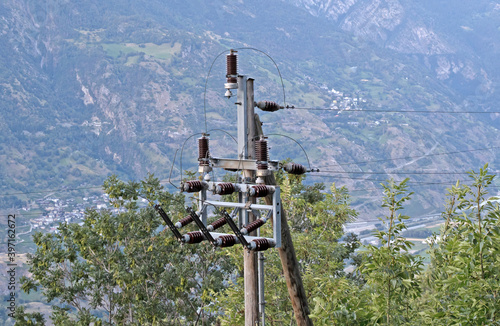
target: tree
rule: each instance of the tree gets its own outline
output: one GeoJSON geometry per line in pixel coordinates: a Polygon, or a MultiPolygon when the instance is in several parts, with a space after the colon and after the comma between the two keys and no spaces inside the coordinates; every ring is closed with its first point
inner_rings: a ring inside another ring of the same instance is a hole
{"type": "Polygon", "coordinates": [[[488,173],[488,168],[486,164],[478,173],[473,171],[468,174],[474,183],[470,186],[459,183],[449,189],[446,209],[443,215],[445,222],[439,235],[435,235],[432,239],[430,252],[431,262],[426,276],[425,283],[426,290],[420,304],[420,317],[424,323],[438,325],[492,325],[500,323],[500,281],[498,276],[500,272],[500,209],[496,197],[488,198],[488,187],[492,183],[494,176],[488,173]]]}
{"type": "MultiPolygon", "coordinates": [[[[168,232],[164,232],[161,219],[150,205],[139,208],[139,195],[151,202],[158,201],[175,218],[180,218],[184,205],[184,196],[165,193],[158,180],[152,176],[139,183],[133,182],[125,183],[112,176],[104,184],[105,191],[118,212],[87,210],[83,225],[62,223],[55,234],[34,234],[34,241],[37,246],[36,253],[29,257],[31,278],[22,278],[22,289],[27,292],[40,289],[48,301],[54,303],[51,319],[57,325],[164,325],[178,325],[199,322],[206,325],[213,324],[216,317],[205,309],[210,303],[208,292],[216,292],[224,286],[232,269],[220,256],[214,254],[207,244],[181,247],[168,232]]],[[[25,325],[28,319],[35,318],[35,314],[27,314],[22,311],[16,317],[17,325],[25,325]]]]}
{"type": "Polygon", "coordinates": [[[406,228],[404,221],[410,217],[399,213],[405,201],[409,200],[412,193],[408,193],[407,188],[408,178],[397,184],[392,178],[387,184],[382,184],[384,191],[383,207],[389,209],[389,215],[379,219],[384,223],[385,230],[375,230],[375,236],[379,239],[381,246],[369,245],[366,249],[366,257],[359,270],[367,281],[367,286],[372,295],[369,308],[373,314],[371,318],[373,324],[400,325],[411,321],[413,317],[412,300],[419,295],[420,289],[417,277],[421,270],[422,263],[420,258],[409,253],[413,244],[400,235],[406,228]]]}

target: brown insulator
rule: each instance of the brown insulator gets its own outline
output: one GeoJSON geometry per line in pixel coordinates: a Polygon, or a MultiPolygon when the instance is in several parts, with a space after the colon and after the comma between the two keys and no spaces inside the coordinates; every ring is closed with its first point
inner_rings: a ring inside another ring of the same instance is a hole
{"type": "Polygon", "coordinates": [[[227,66],[227,73],[226,75],[227,79],[227,83],[237,83],[237,79],[236,76],[238,75],[237,68],[237,55],[234,53],[237,51],[231,50],[231,53],[226,56],[227,66]]]}
{"type": "Polygon", "coordinates": [[[267,239],[263,238],[259,238],[261,239],[256,239],[252,241],[255,245],[254,251],[264,251],[270,248],[271,246],[270,242],[267,239]]]}
{"type": "Polygon", "coordinates": [[[250,223],[246,226],[244,228],[246,231],[246,233],[242,230],[243,235],[244,234],[249,234],[253,231],[257,229],[263,225],[265,224],[265,220],[264,222],[262,219],[258,219],[250,223]]]}
{"type": "Polygon", "coordinates": [[[278,103],[270,101],[260,101],[257,103],[257,107],[262,110],[264,111],[273,112],[279,110],[281,107],[278,103]]]}
{"type": "Polygon", "coordinates": [[[225,225],[227,222],[225,218],[220,218],[212,223],[208,226],[207,227],[208,230],[211,231],[215,230],[225,225]]]}
{"type": "Polygon", "coordinates": [[[190,238],[188,242],[189,244],[193,244],[202,242],[204,239],[202,232],[198,231],[193,231],[195,232],[188,232],[187,234],[189,237],[190,238]]]}
{"type": "Polygon", "coordinates": [[[231,194],[235,191],[235,187],[233,183],[220,183],[216,186],[215,191],[215,193],[219,195],[226,195],[231,194]]]}
{"type": "Polygon", "coordinates": [[[203,136],[200,138],[198,138],[198,143],[199,155],[198,159],[200,167],[201,166],[207,166],[209,165],[209,161],[208,159],[210,154],[209,153],[209,138],[203,136]]]}
{"type": "Polygon", "coordinates": [[[218,238],[222,241],[221,242],[220,247],[230,247],[236,244],[236,237],[232,235],[223,235],[218,238]]]}
{"type": "Polygon", "coordinates": [[[181,228],[193,222],[193,220],[191,216],[189,215],[185,217],[178,221],[175,225],[177,228],[181,228]]]}
{"type": "Polygon", "coordinates": [[[292,163],[288,163],[284,165],[283,168],[287,173],[291,174],[300,175],[306,173],[307,171],[306,167],[300,164],[292,163]]]}
{"type": "Polygon", "coordinates": [[[254,197],[263,197],[267,196],[270,192],[268,187],[264,185],[255,185],[253,186],[252,187],[253,191],[251,191],[251,195],[254,197]]]}
{"type": "Polygon", "coordinates": [[[268,151],[267,140],[262,138],[255,142],[255,150],[257,165],[257,169],[260,170],[267,170],[268,168],[268,151]]]}
{"type": "Polygon", "coordinates": [[[183,189],[186,192],[191,193],[198,192],[204,189],[204,186],[202,182],[197,180],[193,180],[195,181],[188,181],[184,184],[183,189]]]}

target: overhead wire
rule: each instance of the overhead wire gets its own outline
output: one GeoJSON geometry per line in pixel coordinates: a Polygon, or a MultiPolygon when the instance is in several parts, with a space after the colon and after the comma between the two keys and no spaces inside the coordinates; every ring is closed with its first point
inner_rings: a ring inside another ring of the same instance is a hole
{"type": "Polygon", "coordinates": [[[87,189],[102,189],[102,185],[100,186],[81,187],[75,188],[63,188],[47,190],[34,191],[20,192],[1,194],[0,193],[0,197],[10,196],[21,195],[32,194],[53,193],[61,192],[66,191],[89,190],[87,189]]]}
{"type": "Polygon", "coordinates": [[[275,133],[271,133],[273,134],[266,134],[266,136],[280,136],[285,137],[289,139],[290,139],[296,143],[297,143],[304,153],[307,161],[308,163],[309,169],[311,169],[311,166],[309,158],[307,153],[304,148],[298,141],[293,138],[292,137],[281,134],[275,133]]]}
{"type": "MultiPolygon", "coordinates": [[[[396,172],[376,171],[372,172],[368,171],[340,171],[326,170],[322,170],[317,172],[310,172],[313,173],[323,173],[346,174],[354,174],[375,175],[373,174],[388,175],[392,174],[401,175],[466,175],[471,172],[455,172],[451,171],[435,172],[428,172],[412,171],[402,172],[400,171],[396,172]]],[[[496,174],[500,173],[500,171],[489,171],[492,173],[496,174]]]]}
{"type": "MultiPolygon", "coordinates": [[[[386,159],[380,159],[364,161],[357,162],[343,163],[331,165],[328,165],[328,167],[337,166],[364,164],[373,163],[384,162],[400,160],[409,159],[413,159],[424,158],[432,156],[451,155],[463,153],[468,153],[472,152],[489,150],[496,149],[500,148],[500,146],[495,146],[493,147],[483,148],[479,149],[475,149],[459,151],[448,152],[440,153],[436,153],[424,155],[409,156],[405,157],[401,157],[386,159]]],[[[321,166],[317,167],[321,169],[321,166]]]]}
{"type": "Polygon", "coordinates": [[[313,108],[288,106],[286,109],[293,110],[298,110],[321,111],[346,112],[351,113],[361,113],[359,112],[366,113],[413,113],[436,114],[500,114],[500,111],[457,111],[435,110],[430,110],[432,111],[424,110],[395,110],[383,109],[379,110],[377,109],[371,110],[373,109],[361,110],[344,110],[328,108],[313,108]]]}
{"type": "MultiPolygon", "coordinates": [[[[288,107],[286,104],[286,95],[284,83],[280,69],[275,61],[270,55],[263,51],[256,48],[250,47],[242,47],[238,48],[234,48],[233,50],[239,51],[242,50],[251,50],[262,53],[266,56],[272,61],[276,68],[280,79],[282,88],[283,96],[284,107],[288,107]]],[[[207,134],[207,128],[208,130],[207,123],[206,99],[207,88],[208,86],[208,80],[210,76],[213,67],[218,58],[225,53],[226,53],[232,49],[230,49],[221,52],[214,58],[212,62],[206,77],[205,82],[203,102],[203,106],[205,123],[205,130],[207,134]]]]}

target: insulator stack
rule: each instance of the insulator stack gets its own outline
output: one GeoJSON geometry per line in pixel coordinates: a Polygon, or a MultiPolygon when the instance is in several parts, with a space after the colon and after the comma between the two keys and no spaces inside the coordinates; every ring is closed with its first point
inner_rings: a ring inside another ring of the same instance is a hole
{"type": "Polygon", "coordinates": [[[209,231],[213,231],[227,224],[227,220],[226,222],[225,218],[220,218],[209,225],[207,226],[207,230],[209,231]]]}
{"type": "Polygon", "coordinates": [[[182,188],[183,191],[190,193],[198,192],[204,189],[205,187],[204,183],[201,181],[195,180],[193,181],[189,181],[185,182],[182,188]]]}
{"type": "Polygon", "coordinates": [[[175,225],[177,228],[181,228],[193,222],[193,220],[191,216],[189,215],[185,217],[178,221],[175,225]]]}
{"type": "Polygon", "coordinates": [[[292,163],[288,163],[284,165],[283,168],[287,173],[291,174],[300,175],[306,173],[307,171],[306,167],[300,164],[292,163]]]}
{"type": "Polygon", "coordinates": [[[260,101],[257,103],[257,107],[262,110],[264,111],[273,112],[278,110],[282,107],[277,103],[272,101],[260,101]]]}
{"type": "Polygon", "coordinates": [[[190,244],[194,244],[202,242],[204,239],[203,233],[199,231],[196,231],[192,232],[188,232],[185,236],[184,235],[185,239],[187,234],[188,239],[185,241],[190,244]]]}
{"type": "Polygon", "coordinates": [[[268,171],[268,151],[267,140],[263,138],[261,138],[255,142],[255,150],[257,165],[257,176],[263,176],[267,175],[268,171]]]}
{"type": "Polygon", "coordinates": [[[220,247],[230,247],[236,244],[237,243],[237,239],[235,236],[231,235],[223,235],[218,238],[218,242],[220,247]]]}
{"type": "Polygon", "coordinates": [[[255,251],[264,251],[272,247],[274,247],[273,246],[269,240],[264,238],[260,238],[262,239],[256,239],[252,241],[253,244],[251,249],[255,251]]]}
{"type": "Polygon", "coordinates": [[[251,187],[249,192],[250,196],[255,197],[264,197],[271,193],[270,188],[264,185],[255,185],[251,187]]]}
{"type": "Polygon", "coordinates": [[[204,135],[200,138],[198,138],[198,145],[199,155],[198,159],[200,167],[201,166],[208,166],[209,164],[209,138],[208,138],[204,135]]]}
{"type": "Polygon", "coordinates": [[[219,183],[215,188],[215,193],[219,195],[229,195],[236,191],[235,186],[233,183],[219,183]]]}
{"type": "Polygon", "coordinates": [[[226,56],[227,68],[227,73],[226,75],[227,79],[227,83],[234,84],[232,83],[237,83],[237,79],[236,76],[238,75],[237,68],[237,55],[234,53],[237,51],[231,50],[231,53],[226,56]]]}
{"type": "Polygon", "coordinates": [[[243,228],[242,227],[241,233],[245,235],[249,234],[260,227],[265,224],[265,221],[261,219],[257,219],[249,224],[243,228]]]}

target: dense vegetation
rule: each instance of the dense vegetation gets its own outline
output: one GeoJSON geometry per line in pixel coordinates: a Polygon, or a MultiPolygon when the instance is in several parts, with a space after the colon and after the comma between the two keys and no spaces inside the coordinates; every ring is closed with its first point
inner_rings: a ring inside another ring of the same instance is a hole
{"type": "MultiPolygon", "coordinates": [[[[357,214],[350,206],[350,197],[345,187],[337,188],[334,183],[326,193],[323,185],[304,186],[301,178],[279,174],[278,178],[311,308],[311,317],[317,325],[493,325],[500,321],[499,299],[500,209],[497,199],[489,196],[488,189],[494,177],[485,166],[478,172],[470,172],[471,187],[458,182],[448,190],[441,231],[431,237],[430,265],[423,266],[421,257],[408,254],[413,244],[401,235],[406,228],[404,209],[413,194],[408,191],[407,180],[400,182],[389,181],[383,185],[385,194],[382,206],[387,214],[381,220],[385,230],[375,232],[381,244],[362,247],[354,234],[343,234],[343,224],[356,218],[357,214]],[[356,267],[350,273],[344,269],[348,264],[356,267]]],[[[150,206],[139,208],[139,197],[161,202],[175,218],[182,217],[185,197],[164,192],[157,179],[151,176],[139,183],[125,183],[114,177],[109,178],[104,186],[112,204],[122,209],[122,213],[114,214],[89,210],[83,225],[61,224],[58,234],[35,234],[37,250],[30,258],[31,277],[23,279],[23,290],[28,291],[39,290],[53,306],[52,320],[58,325],[106,325],[117,324],[140,325],[182,325],[209,324],[238,325],[243,323],[242,249],[238,247],[213,251],[208,244],[177,246],[169,232],[160,231],[161,220],[150,206]]],[[[293,319],[278,256],[274,250],[266,251],[266,321],[272,325],[290,324],[293,319]]],[[[17,325],[44,325],[46,316],[19,308],[17,312],[17,325]]]]}

